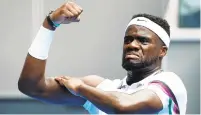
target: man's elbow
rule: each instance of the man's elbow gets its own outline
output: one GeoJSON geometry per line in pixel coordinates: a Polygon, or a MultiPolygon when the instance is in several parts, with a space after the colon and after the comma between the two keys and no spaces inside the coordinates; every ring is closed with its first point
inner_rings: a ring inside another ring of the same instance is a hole
{"type": "Polygon", "coordinates": [[[18,81],[18,90],[22,93],[28,95],[33,91],[29,90],[32,88],[28,88],[32,86],[29,86],[29,84],[27,80],[25,79],[20,78],[18,81]]]}
{"type": "Polygon", "coordinates": [[[22,93],[27,95],[30,96],[37,94],[40,92],[42,92],[42,90],[39,90],[36,86],[38,85],[35,85],[39,83],[35,82],[33,81],[35,80],[32,80],[27,77],[28,78],[22,77],[20,79],[19,77],[18,84],[18,90],[22,93]]]}

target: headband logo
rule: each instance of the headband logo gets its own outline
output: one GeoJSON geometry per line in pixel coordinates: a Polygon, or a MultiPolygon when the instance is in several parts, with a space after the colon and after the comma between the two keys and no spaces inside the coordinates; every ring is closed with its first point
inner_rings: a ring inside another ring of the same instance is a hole
{"type": "Polygon", "coordinates": [[[137,21],[143,21],[148,22],[146,20],[142,20],[138,18],[137,21]]]}

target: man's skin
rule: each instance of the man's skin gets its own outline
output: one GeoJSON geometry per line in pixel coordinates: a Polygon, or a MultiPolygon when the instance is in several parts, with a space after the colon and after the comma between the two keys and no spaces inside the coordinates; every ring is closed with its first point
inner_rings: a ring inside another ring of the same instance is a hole
{"type": "MultiPolygon", "coordinates": [[[[35,58],[28,54],[26,58],[25,63],[20,76],[18,84],[19,90],[25,94],[29,96],[37,99],[43,101],[51,103],[71,105],[73,104],[81,106],[88,100],[92,102],[95,105],[101,110],[108,114],[127,113],[146,113],[150,114],[159,112],[163,107],[162,103],[157,95],[151,90],[145,89],[129,95],[124,93],[116,92],[103,91],[95,87],[99,84],[105,79],[95,75],[91,75],[78,78],[77,77],[61,76],[54,78],[44,76],[46,63],[46,60],[40,60],[35,58]]],[[[139,81],[161,68],[161,62],[162,58],[166,55],[167,48],[163,44],[156,34],[144,27],[133,25],[127,29],[125,35],[123,49],[123,62],[122,66],[129,72],[127,81],[128,85],[139,81]],[[145,64],[147,66],[141,66],[145,64]]],[[[76,3],[68,2],[63,5],[54,12],[51,16],[52,20],[58,23],[67,24],[73,22],[78,22],[81,14],[82,10],[76,3]]],[[[55,31],[55,29],[48,25],[47,20],[45,18],[43,25],[46,28],[55,31]]]]}

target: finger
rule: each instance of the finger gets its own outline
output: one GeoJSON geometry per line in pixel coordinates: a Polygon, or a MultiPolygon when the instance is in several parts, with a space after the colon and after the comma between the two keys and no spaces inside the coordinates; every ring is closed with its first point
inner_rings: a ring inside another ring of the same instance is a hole
{"type": "Polygon", "coordinates": [[[80,10],[82,13],[83,11],[82,7],[81,7],[78,5],[76,5],[80,10]]]}
{"type": "Polygon", "coordinates": [[[63,82],[61,78],[58,77],[54,79],[61,85],[64,86],[63,82]]]}
{"type": "Polygon", "coordinates": [[[80,17],[78,20],[78,17],[73,17],[71,18],[65,18],[69,21],[74,22],[79,22],[80,21],[80,17]]]}
{"type": "Polygon", "coordinates": [[[61,78],[65,80],[68,80],[72,77],[66,76],[62,76],[61,78]]]}
{"type": "Polygon", "coordinates": [[[61,84],[67,88],[69,87],[69,85],[68,80],[67,80],[63,78],[61,78],[60,83],[61,84]]]}
{"type": "Polygon", "coordinates": [[[81,15],[80,15],[74,20],[77,22],[79,22],[81,17],[81,15]]]}
{"type": "Polygon", "coordinates": [[[69,11],[65,9],[66,10],[62,10],[64,11],[62,12],[65,17],[69,18],[74,17],[74,14],[69,11]]]}
{"type": "Polygon", "coordinates": [[[66,18],[67,20],[73,22],[76,18],[77,17],[73,17],[69,18],[66,18]]]}
{"type": "Polygon", "coordinates": [[[80,6],[74,3],[73,2],[72,6],[78,13],[78,15],[82,13],[83,10],[82,9],[80,6]]]}
{"type": "Polygon", "coordinates": [[[61,77],[55,77],[56,82],[57,81],[60,81],[61,79],[61,77]]]}
{"type": "Polygon", "coordinates": [[[79,9],[81,11],[83,11],[82,7],[75,3],[75,0],[70,2],[74,8],[79,9]]]}
{"type": "Polygon", "coordinates": [[[65,86],[63,82],[59,82],[59,83],[61,86],[65,86]]]}
{"type": "Polygon", "coordinates": [[[69,11],[75,16],[79,15],[80,12],[79,9],[77,9],[73,6],[74,4],[70,2],[66,4],[66,9],[69,11]]]}

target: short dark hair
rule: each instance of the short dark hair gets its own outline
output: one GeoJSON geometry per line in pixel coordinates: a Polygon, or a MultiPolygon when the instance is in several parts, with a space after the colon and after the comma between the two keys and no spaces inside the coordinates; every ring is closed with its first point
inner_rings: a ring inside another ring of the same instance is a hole
{"type": "Polygon", "coordinates": [[[144,13],[142,14],[137,14],[132,17],[132,19],[136,18],[137,17],[144,17],[149,19],[154,22],[160,26],[166,31],[169,36],[170,36],[170,27],[167,21],[164,19],[160,17],[148,14],[144,13]]]}

